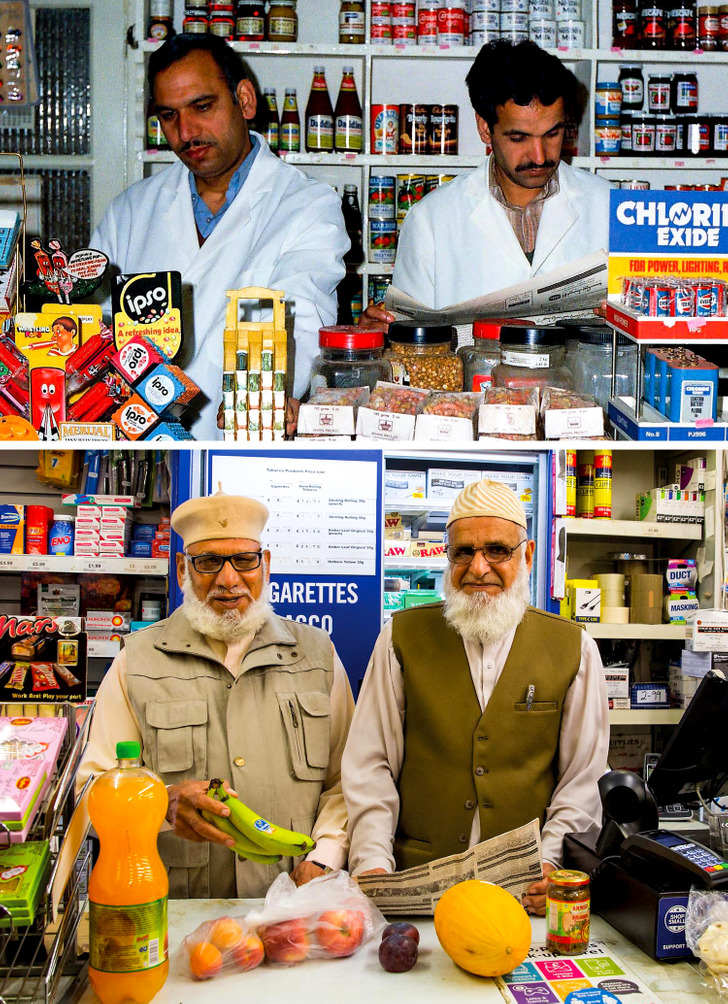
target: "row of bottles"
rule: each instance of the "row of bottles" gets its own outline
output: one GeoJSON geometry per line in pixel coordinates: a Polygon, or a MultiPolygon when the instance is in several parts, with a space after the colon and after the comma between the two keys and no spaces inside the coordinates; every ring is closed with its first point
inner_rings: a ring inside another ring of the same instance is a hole
{"type": "MultiPolygon", "coordinates": [[[[332,108],[323,67],[314,67],[313,81],[305,113],[303,141],[308,152],[345,152],[360,153],[363,148],[363,121],[362,110],[354,79],[352,67],[344,67],[336,107],[332,108]]],[[[286,89],[282,113],[279,120],[275,89],[265,88],[263,92],[267,104],[268,120],[262,132],[272,150],[283,152],[299,152],[301,148],[301,129],[296,90],[291,88],[286,89]]]]}
{"type": "MultiPolygon", "coordinates": [[[[263,121],[260,130],[273,151],[287,153],[300,152],[303,138],[306,151],[326,153],[334,152],[359,153],[363,151],[363,116],[352,67],[344,66],[336,107],[332,108],[323,67],[314,67],[313,82],[305,112],[304,131],[302,136],[296,89],[286,87],[282,113],[279,118],[276,91],[272,88],[264,88],[263,95],[265,102],[263,121]]],[[[165,150],[169,149],[155,111],[150,107],[147,117],[147,130],[146,147],[150,150],[165,150]]]]}

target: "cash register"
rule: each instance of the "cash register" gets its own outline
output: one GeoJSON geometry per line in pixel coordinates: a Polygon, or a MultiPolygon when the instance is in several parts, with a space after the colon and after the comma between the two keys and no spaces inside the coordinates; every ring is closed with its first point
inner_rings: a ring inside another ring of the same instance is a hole
{"type": "Polygon", "coordinates": [[[629,770],[612,770],[598,782],[604,815],[603,827],[583,834],[567,834],[564,840],[564,867],[586,871],[591,875],[592,909],[655,960],[675,960],[692,956],[685,942],[684,923],[690,887],[728,888],[728,861],[704,845],[684,838],[680,832],[659,827],[658,806],[680,801],[696,807],[718,798],[728,779],[728,680],[721,671],[708,671],[647,781],[629,770]]]}

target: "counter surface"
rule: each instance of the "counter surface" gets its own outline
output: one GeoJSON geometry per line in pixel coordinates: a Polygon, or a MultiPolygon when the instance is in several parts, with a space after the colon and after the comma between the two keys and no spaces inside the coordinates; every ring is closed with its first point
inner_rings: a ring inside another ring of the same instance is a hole
{"type": "MultiPolygon", "coordinates": [[[[225,915],[241,915],[260,902],[247,900],[169,901],[170,976],[155,1000],[155,1004],[226,1004],[241,1001],[241,991],[256,1001],[295,1000],[300,1004],[361,1004],[361,1000],[380,1001],[396,998],[398,1004],[438,1004],[467,1001],[483,1004],[503,1004],[503,999],[494,981],[474,976],[459,969],[440,948],[431,918],[412,918],[421,933],[419,960],[411,971],[403,974],[388,974],[380,966],[377,954],[378,940],[373,939],[349,959],[311,961],[285,969],[262,966],[248,974],[229,973],[204,982],[193,982],[184,973],[179,957],[181,940],[203,921],[225,915]]],[[[600,918],[592,916],[592,936],[608,945],[665,1004],[721,1004],[719,996],[704,988],[695,963],[656,963],[600,918]]],[[[74,1004],[98,1004],[98,1000],[86,980],[73,996],[74,1004]]],[[[545,920],[532,917],[534,942],[545,941],[545,920]]]]}

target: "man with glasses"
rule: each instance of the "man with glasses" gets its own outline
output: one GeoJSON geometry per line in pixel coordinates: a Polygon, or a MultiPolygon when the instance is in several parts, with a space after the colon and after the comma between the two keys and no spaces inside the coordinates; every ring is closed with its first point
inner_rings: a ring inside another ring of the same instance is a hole
{"type": "Polygon", "coordinates": [[[342,765],[343,786],[349,817],[351,874],[381,873],[404,869],[465,850],[468,846],[540,818],[544,860],[543,879],[530,887],[523,903],[531,912],[544,914],[546,877],[561,862],[563,834],[586,829],[601,818],[597,780],[606,769],[609,731],[608,704],[600,656],[594,640],[576,624],[529,606],[529,581],[536,543],[528,538],[526,516],[517,495],[507,486],[488,479],[468,485],[455,499],[447,523],[447,564],[443,577],[444,602],[397,612],[380,633],[363,683],[342,765]]]}
{"type": "Polygon", "coordinates": [[[292,877],[300,885],[332,868],[343,868],[347,856],[346,811],[341,789],[340,762],[354,706],[347,676],[326,632],[276,615],[267,599],[270,553],[260,545],[269,510],[255,499],[219,494],[182,503],[172,514],[172,527],[183,540],[184,552],[177,554],[177,577],[185,601],[170,617],[129,636],[100,686],[89,744],[79,771],[77,784],[114,766],[116,741],[139,740],[144,763],[161,776],[168,788],[169,803],[165,827],[159,837],[159,850],[169,870],[171,898],[262,897],[279,871],[293,868],[292,877]],[[201,816],[202,809],[223,816],[229,811],[206,794],[210,778],[219,777],[260,815],[279,825],[309,834],[318,842],[307,860],[284,858],[274,866],[238,860],[230,848],[233,842],[201,816]]]}

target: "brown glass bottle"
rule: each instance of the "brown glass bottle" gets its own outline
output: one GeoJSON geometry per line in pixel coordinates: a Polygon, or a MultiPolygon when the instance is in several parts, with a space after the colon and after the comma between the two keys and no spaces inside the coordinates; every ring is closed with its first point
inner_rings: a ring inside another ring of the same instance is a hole
{"type": "Polygon", "coordinates": [[[305,144],[307,152],[332,152],[334,147],[334,119],[332,106],[329,96],[323,67],[318,66],[314,68],[313,82],[306,109],[305,118],[305,144]]]}
{"type": "Polygon", "coordinates": [[[667,45],[667,16],[663,0],[643,0],[640,6],[641,48],[646,49],[665,49],[667,45]]]}
{"type": "Polygon", "coordinates": [[[361,153],[363,144],[363,127],[362,110],[356,87],[352,67],[346,66],[343,69],[342,79],[334,113],[335,146],[336,152],[348,152],[361,153]]]}
{"type": "Polygon", "coordinates": [[[265,123],[263,134],[271,150],[277,152],[279,148],[279,117],[275,89],[271,88],[264,88],[263,93],[266,103],[267,117],[265,123]]]}
{"type": "Polygon", "coordinates": [[[301,132],[296,89],[288,88],[285,92],[285,96],[279,131],[279,152],[299,152],[301,147],[301,132]]]}

